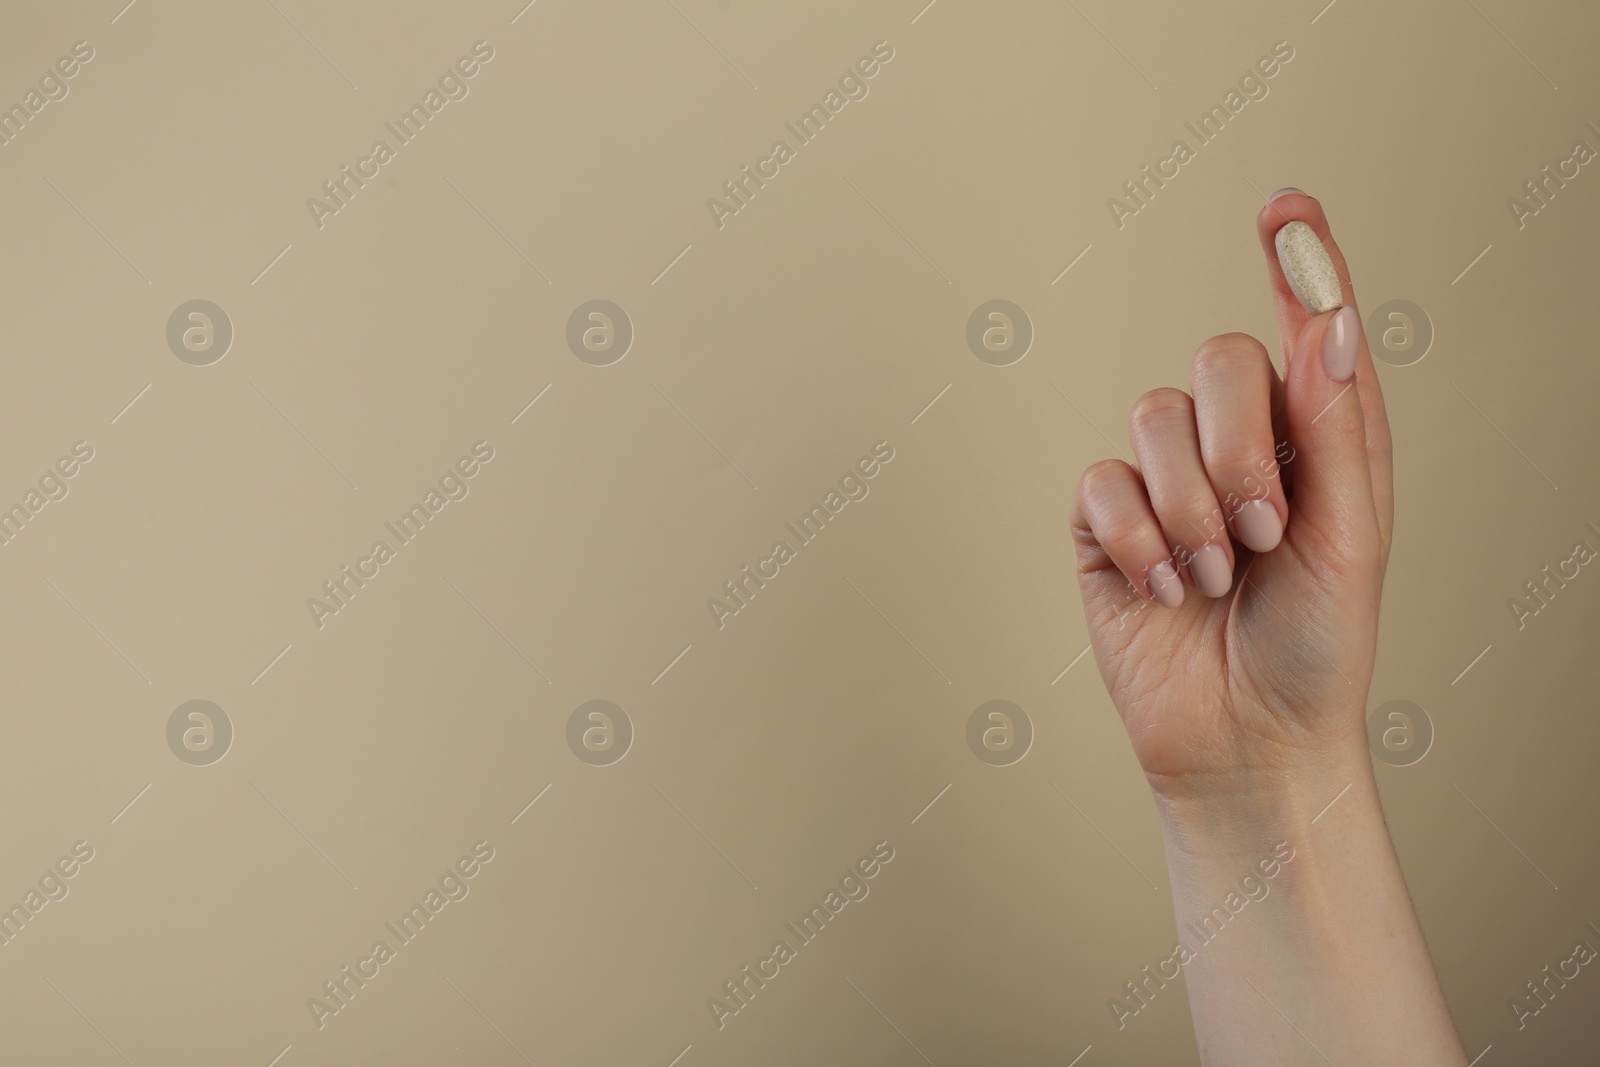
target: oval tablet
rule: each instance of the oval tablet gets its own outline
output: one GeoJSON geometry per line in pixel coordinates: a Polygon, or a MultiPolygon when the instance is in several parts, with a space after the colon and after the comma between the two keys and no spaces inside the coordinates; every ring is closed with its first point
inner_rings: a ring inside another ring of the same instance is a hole
{"type": "Polygon", "coordinates": [[[1280,265],[1293,292],[1307,310],[1316,315],[1343,306],[1342,288],[1338,273],[1324,246],[1310,226],[1300,221],[1293,221],[1281,228],[1275,236],[1275,244],[1280,265]]]}

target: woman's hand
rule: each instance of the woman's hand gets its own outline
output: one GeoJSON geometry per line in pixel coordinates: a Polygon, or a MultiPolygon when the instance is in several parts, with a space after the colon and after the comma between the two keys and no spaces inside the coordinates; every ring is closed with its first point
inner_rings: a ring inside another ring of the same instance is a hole
{"type": "MultiPolygon", "coordinates": [[[[1364,710],[1374,662],[1380,591],[1393,528],[1391,442],[1382,398],[1343,259],[1316,200],[1292,190],[1268,203],[1256,221],[1278,314],[1286,372],[1281,380],[1259,341],[1234,333],[1201,344],[1191,368],[1191,393],[1158,388],[1135,403],[1130,425],[1137,466],[1113,460],[1090,467],[1080,483],[1072,519],[1081,585],[1098,664],[1157,797],[1178,921],[1176,946],[1158,967],[1181,969],[1204,1063],[1452,1065],[1465,1063],[1387,833],[1365,742],[1364,710]],[[1292,221],[1311,226],[1341,276],[1342,308],[1313,315],[1299,302],[1280,265],[1274,236],[1292,221]]],[[[1108,1005],[1119,1031],[1153,1005],[1163,979],[1146,968],[1146,977],[1108,1005]]]]}
{"type": "Polygon", "coordinates": [[[1244,334],[1224,334],[1200,344],[1192,363],[1189,392],[1155,388],[1135,402],[1129,419],[1136,464],[1110,459],[1088,468],[1081,481],[1071,519],[1083,596],[1096,659],[1141,763],[1157,792],[1183,794],[1290,771],[1331,751],[1364,747],[1364,708],[1374,660],[1380,591],[1391,538],[1393,508],[1391,442],[1383,401],[1344,261],[1318,201],[1293,189],[1268,203],[1256,220],[1278,316],[1286,374],[1280,379],[1263,344],[1244,334]],[[1293,293],[1278,260],[1273,237],[1293,220],[1307,224],[1322,241],[1343,283],[1343,309],[1313,316],[1293,293]]]}

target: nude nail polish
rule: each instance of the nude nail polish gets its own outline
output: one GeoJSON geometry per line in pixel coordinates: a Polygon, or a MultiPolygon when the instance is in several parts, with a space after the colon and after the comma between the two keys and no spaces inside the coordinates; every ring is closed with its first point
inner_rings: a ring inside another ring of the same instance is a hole
{"type": "Polygon", "coordinates": [[[1341,281],[1332,261],[1316,232],[1306,223],[1296,220],[1288,223],[1277,231],[1274,242],[1281,268],[1293,292],[1305,308],[1313,314],[1320,314],[1340,307],[1343,302],[1341,281]]]}
{"type": "Polygon", "coordinates": [[[1268,204],[1283,196],[1291,194],[1295,194],[1306,195],[1303,190],[1293,187],[1284,187],[1272,193],[1268,200],[1268,204]]]}
{"type": "Polygon", "coordinates": [[[1344,307],[1334,314],[1324,333],[1322,348],[1324,366],[1329,378],[1341,383],[1351,378],[1355,371],[1358,357],[1360,324],[1354,308],[1344,307]]]}
{"type": "Polygon", "coordinates": [[[1243,504],[1234,515],[1235,527],[1240,540],[1254,552],[1267,552],[1277,547],[1282,538],[1283,525],[1276,509],[1269,500],[1251,500],[1243,504]]]}
{"type": "Polygon", "coordinates": [[[1151,593],[1156,602],[1166,607],[1175,608],[1181,604],[1184,596],[1182,583],[1172,560],[1166,560],[1152,568],[1148,582],[1151,593]]]}
{"type": "Polygon", "coordinates": [[[1232,575],[1225,550],[1219,545],[1211,544],[1203,547],[1190,559],[1189,568],[1197,588],[1207,597],[1217,598],[1225,595],[1231,587],[1232,575]]]}

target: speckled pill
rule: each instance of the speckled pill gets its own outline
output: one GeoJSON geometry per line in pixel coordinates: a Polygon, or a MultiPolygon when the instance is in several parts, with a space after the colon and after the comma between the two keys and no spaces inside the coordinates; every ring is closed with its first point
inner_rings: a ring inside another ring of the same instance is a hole
{"type": "Polygon", "coordinates": [[[1291,288],[1304,307],[1313,314],[1320,314],[1343,306],[1342,286],[1336,268],[1316,233],[1305,222],[1293,221],[1281,228],[1275,236],[1275,245],[1280,265],[1291,288]]]}

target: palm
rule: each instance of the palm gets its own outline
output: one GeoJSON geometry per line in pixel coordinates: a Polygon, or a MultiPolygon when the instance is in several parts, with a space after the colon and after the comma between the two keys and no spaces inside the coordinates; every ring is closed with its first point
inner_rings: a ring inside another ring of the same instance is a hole
{"type": "Polygon", "coordinates": [[[1092,639],[1102,675],[1128,731],[1141,765],[1154,777],[1217,772],[1237,765],[1244,753],[1269,756],[1273,750],[1294,746],[1328,728],[1327,720],[1352,707],[1359,709],[1372,670],[1371,649],[1360,649],[1360,635],[1375,632],[1376,587],[1360,591],[1347,584],[1343,596],[1330,593],[1295,555],[1292,518],[1289,537],[1279,549],[1246,562],[1232,593],[1220,599],[1192,597],[1172,612],[1140,600],[1092,631],[1092,639]]]}

